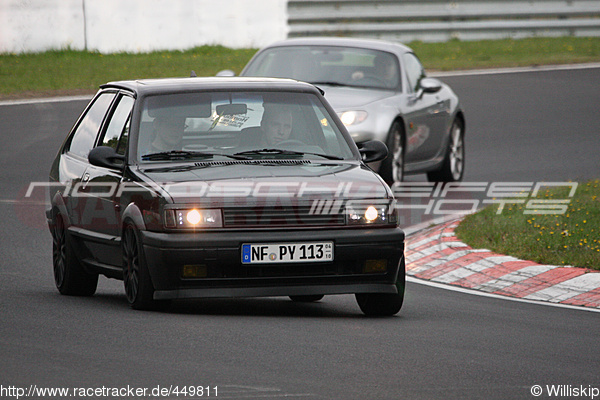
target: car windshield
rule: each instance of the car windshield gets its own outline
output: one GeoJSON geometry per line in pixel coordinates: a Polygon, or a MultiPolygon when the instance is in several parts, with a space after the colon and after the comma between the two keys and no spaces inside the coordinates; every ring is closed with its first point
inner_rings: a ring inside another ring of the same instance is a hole
{"type": "Polygon", "coordinates": [[[213,92],[185,93],[150,96],[144,100],[137,148],[138,160],[142,162],[161,162],[189,160],[199,161],[228,159],[238,160],[295,158],[314,160],[347,160],[355,157],[346,138],[341,132],[319,98],[313,94],[294,92],[248,92],[217,91],[213,92]]]}
{"type": "Polygon", "coordinates": [[[393,54],[376,50],[349,47],[329,46],[289,46],[287,47],[276,47],[265,50],[252,60],[243,72],[243,76],[270,77],[291,78],[316,84],[323,84],[383,89],[399,89],[400,83],[400,71],[397,59],[393,54]]]}

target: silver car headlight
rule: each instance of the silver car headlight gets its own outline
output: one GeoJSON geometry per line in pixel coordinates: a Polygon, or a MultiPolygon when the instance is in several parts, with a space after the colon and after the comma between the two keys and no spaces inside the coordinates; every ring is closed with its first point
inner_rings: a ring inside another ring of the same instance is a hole
{"type": "Polygon", "coordinates": [[[208,209],[186,208],[184,209],[166,209],[164,215],[165,227],[170,228],[185,228],[189,229],[206,228],[221,228],[223,225],[222,213],[220,209],[208,209]]]}
{"type": "Polygon", "coordinates": [[[338,113],[338,115],[345,126],[349,126],[358,124],[364,121],[368,117],[368,113],[365,111],[347,111],[338,113]]]}

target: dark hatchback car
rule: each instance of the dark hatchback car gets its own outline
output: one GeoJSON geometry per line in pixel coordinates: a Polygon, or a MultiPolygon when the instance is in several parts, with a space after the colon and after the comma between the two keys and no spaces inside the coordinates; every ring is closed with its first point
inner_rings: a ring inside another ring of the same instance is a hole
{"type": "Polygon", "coordinates": [[[404,293],[404,234],[398,224],[393,194],[388,186],[365,163],[382,159],[388,154],[384,144],[373,141],[362,144],[360,151],[317,87],[291,80],[256,78],[185,78],[113,82],[103,86],[81,115],[61,147],[51,169],[47,217],[53,239],[53,264],[56,287],[64,295],[94,295],[99,275],[123,280],[128,302],[136,309],[152,309],[173,299],[226,297],[288,296],[295,301],[316,301],[329,294],[355,294],[361,310],[368,315],[393,315],[401,309],[404,293]]]}

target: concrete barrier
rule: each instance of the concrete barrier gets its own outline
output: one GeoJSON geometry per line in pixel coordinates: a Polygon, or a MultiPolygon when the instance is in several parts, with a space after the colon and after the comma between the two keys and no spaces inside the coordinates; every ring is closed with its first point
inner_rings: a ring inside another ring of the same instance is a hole
{"type": "Polygon", "coordinates": [[[260,47],[278,39],[284,39],[287,35],[287,0],[263,0],[259,1],[237,0],[21,0],[0,0],[0,53],[12,53],[35,52],[66,48],[95,51],[103,53],[126,52],[145,52],[157,50],[180,50],[192,48],[196,46],[217,44],[234,48],[260,47]]]}

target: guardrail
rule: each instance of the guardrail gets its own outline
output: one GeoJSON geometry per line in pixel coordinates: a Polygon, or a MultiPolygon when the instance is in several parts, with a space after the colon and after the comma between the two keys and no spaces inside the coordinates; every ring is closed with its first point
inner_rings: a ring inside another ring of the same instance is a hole
{"type": "Polygon", "coordinates": [[[600,36],[600,0],[553,0],[535,1],[513,0],[498,1],[490,0],[457,1],[429,0],[389,0],[375,1],[353,0],[288,0],[288,37],[307,36],[356,36],[408,42],[415,40],[428,41],[445,41],[455,38],[463,40],[471,40],[530,37],[535,36],[600,36]]]}

